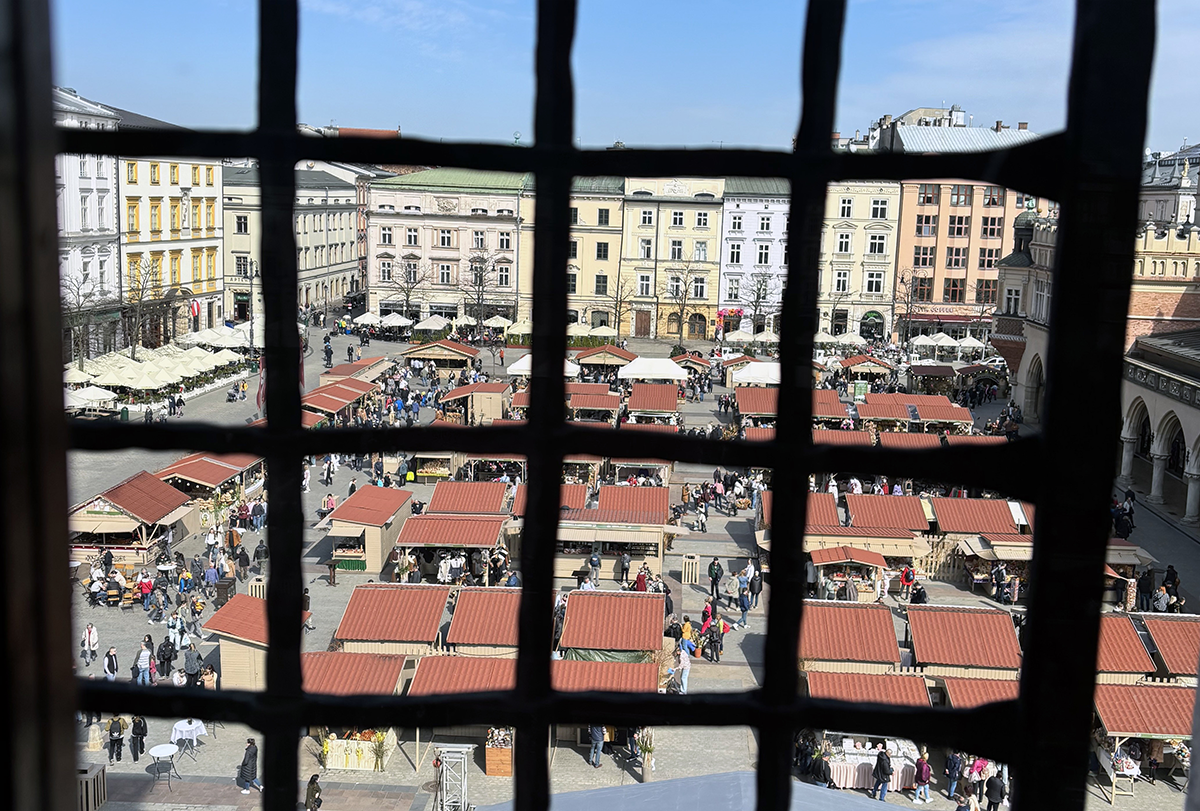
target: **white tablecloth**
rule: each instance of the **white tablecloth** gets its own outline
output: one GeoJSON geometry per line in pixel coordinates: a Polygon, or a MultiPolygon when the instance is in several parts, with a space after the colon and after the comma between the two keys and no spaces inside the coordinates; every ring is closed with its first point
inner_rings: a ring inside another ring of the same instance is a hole
{"type": "Polygon", "coordinates": [[[171,736],[171,741],[187,740],[195,744],[198,736],[207,736],[207,732],[204,724],[200,721],[191,721],[183,720],[173,725],[171,736]]]}

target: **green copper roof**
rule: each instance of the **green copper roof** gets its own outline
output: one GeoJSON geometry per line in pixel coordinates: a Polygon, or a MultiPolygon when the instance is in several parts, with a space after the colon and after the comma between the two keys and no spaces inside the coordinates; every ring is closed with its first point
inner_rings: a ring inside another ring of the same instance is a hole
{"type": "Polygon", "coordinates": [[[724,196],[739,195],[782,196],[790,196],[790,184],[788,180],[780,178],[730,177],[726,179],[724,196]]]}
{"type": "Polygon", "coordinates": [[[433,189],[458,191],[501,192],[518,193],[526,184],[526,174],[453,168],[437,168],[403,175],[377,181],[373,185],[388,188],[433,189]]]}

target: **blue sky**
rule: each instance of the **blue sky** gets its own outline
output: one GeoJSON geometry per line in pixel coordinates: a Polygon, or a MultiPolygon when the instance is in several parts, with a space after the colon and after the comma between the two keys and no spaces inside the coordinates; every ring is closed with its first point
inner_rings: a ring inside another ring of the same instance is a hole
{"type": "MultiPolygon", "coordinates": [[[[584,146],[604,146],[619,138],[630,145],[757,146],[786,148],[798,122],[799,65],[804,6],[795,2],[581,0],[573,64],[576,87],[576,132],[584,146]]],[[[406,134],[454,140],[532,141],[534,0],[302,0],[299,117],[309,124],[402,129],[406,134]]],[[[1061,0],[850,0],[836,122],[843,135],[866,129],[872,120],[916,107],[958,103],[981,125],[1027,121],[1035,131],[1049,132],[1063,126],[1073,5],[1061,0]]],[[[256,4],[248,0],[207,0],[190,4],[121,0],[53,0],[56,51],[55,80],[85,96],[191,127],[247,128],[255,121],[256,4]]],[[[1163,0],[1148,146],[1169,150],[1200,137],[1196,109],[1181,92],[1194,73],[1192,53],[1200,28],[1187,0],[1163,0]]]]}

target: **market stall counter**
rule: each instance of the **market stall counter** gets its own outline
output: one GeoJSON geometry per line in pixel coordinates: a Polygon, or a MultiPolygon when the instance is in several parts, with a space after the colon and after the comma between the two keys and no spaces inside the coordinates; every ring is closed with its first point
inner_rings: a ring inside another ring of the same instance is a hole
{"type": "Polygon", "coordinates": [[[887,568],[887,562],[880,553],[848,546],[835,546],[811,551],[811,559],[820,574],[837,584],[839,595],[845,586],[847,602],[873,602],[877,599],[876,584],[881,580],[883,571],[887,568]]]}
{"type": "Polygon", "coordinates": [[[410,511],[408,505],[413,493],[406,491],[365,484],[326,517],[333,546],[331,558],[339,568],[369,572],[377,577],[383,570],[388,556],[401,532],[410,511]]]}
{"type": "Polygon", "coordinates": [[[1097,684],[1094,696],[1097,723],[1093,735],[1093,749],[1112,786],[1099,781],[1098,786],[1111,805],[1118,796],[1134,796],[1134,783],[1153,759],[1173,777],[1176,773],[1189,774],[1195,688],[1158,684],[1097,684]]]}

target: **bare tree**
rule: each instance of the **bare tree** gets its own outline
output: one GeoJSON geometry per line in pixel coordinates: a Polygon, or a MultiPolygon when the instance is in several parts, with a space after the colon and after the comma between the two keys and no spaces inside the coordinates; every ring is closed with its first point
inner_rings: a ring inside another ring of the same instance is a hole
{"type": "Polygon", "coordinates": [[[511,286],[511,266],[497,255],[481,251],[469,255],[467,273],[460,273],[458,288],[463,296],[464,310],[465,314],[474,317],[479,324],[483,322],[488,305],[494,305],[499,299],[498,290],[511,286]],[[510,275],[508,282],[502,286],[501,282],[505,273],[510,275]]]}
{"type": "Polygon", "coordinates": [[[907,343],[911,326],[911,317],[916,304],[926,303],[930,300],[923,297],[925,289],[918,280],[929,279],[929,272],[920,268],[908,268],[901,271],[898,275],[894,294],[897,310],[903,311],[903,329],[900,339],[902,345],[907,343]]]}
{"type": "Polygon", "coordinates": [[[679,345],[682,346],[685,336],[685,330],[689,314],[695,307],[697,302],[706,303],[707,297],[696,297],[694,285],[697,278],[708,279],[693,270],[695,264],[693,258],[685,260],[673,260],[673,266],[665,269],[666,278],[660,286],[658,293],[668,312],[668,334],[671,334],[671,326],[672,316],[678,320],[679,334],[679,345]]]}
{"type": "Polygon", "coordinates": [[[161,275],[161,263],[155,263],[148,259],[143,258],[138,265],[127,270],[128,275],[123,302],[126,325],[126,335],[129,342],[130,358],[136,361],[136,351],[142,340],[148,320],[162,308],[163,289],[161,275]]]}
{"type": "Polygon", "coordinates": [[[764,325],[767,319],[778,312],[781,287],[776,276],[767,272],[756,272],[749,278],[750,284],[746,291],[749,296],[745,309],[749,311],[752,327],[751,332],[757,332],[759,327],[764,325]]]}
{"type": "Polygon", "coordinates": [[[394,266],[389,279],[380,279],[376,285],[389,296],[391,300],[403,301],[403,314],[408,318],[414,301],[420,303],[433,277],[432,263],[427,262],[394,266]]]}
{"type": "MultiPolygon", "coordinates": [[[[842,303],[853,299],[858,293],[848,286],[845,290],[833,292],[826,300],[829,304],[830,310],[830,317],[829,328],[830,334],[834,334],[834,320],[842,303]]],[[[849,326],[847,323],[847,331],[849,331],[849,326]]]]}
{"type": "Polygon", "coordinates": [[[973,284],[968,292],[970,299],[968,304],[975,312],[973,322],[978,324],[983,322],[995,311],[998,292],[998,284],[997,280],[991,280],[994,286],[987,288],[982,285],[983,280],[978,280],[973,284]]]}
{"type": "Polygon", "coordinates": [[[613,317],[613,327],[617,332],[617,340],[619,340],[624,314],[630,311],[632,300],[635,294],[635,290],[633,282],[617,268],[616,276],[612,278],[606,289],[606,293],[602,295],[607,306],[611,306],[613,317]]]}
{"type": "Polygon", "coordinates": [[[63,327],[70,331],[71,353],[81,371],[89,354],[89,349],[92,338],[94,317],[97,310],[112,301],[106,292],[87,274],[73,274],[66,272],[60,279],[60,291],[63,327]]]}

